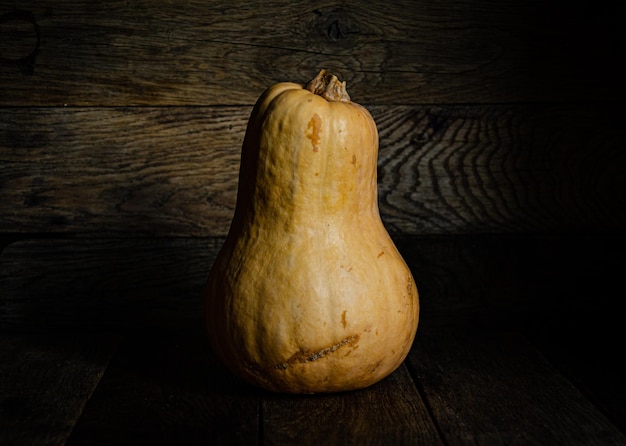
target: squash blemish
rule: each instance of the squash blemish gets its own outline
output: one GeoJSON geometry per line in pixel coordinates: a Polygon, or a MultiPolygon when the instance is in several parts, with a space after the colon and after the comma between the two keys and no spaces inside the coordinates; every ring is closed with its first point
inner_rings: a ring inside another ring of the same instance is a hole
{"type": "Polygon", "coordinates": [[[287,359],[286,361],[275,366],[274,369],[285,370],[290,366],[300,363],[308,363],[317,361],[331,353],[335,352],[341,348],[347,346],[355,346],[359,339],[359,335],[353,335],[343,339],[334,345],[312,352],[304,350],[300,350],[287,359]]]}
{"type": "Polygon", "coordinates": [[[312,147],[315,152],[319,151],[320,131],[322,125],[322,121],[320,116],[316,112],[309,121],[307,125],[307,129],[306,134],[307,138],[311,141],[312,147]]]}

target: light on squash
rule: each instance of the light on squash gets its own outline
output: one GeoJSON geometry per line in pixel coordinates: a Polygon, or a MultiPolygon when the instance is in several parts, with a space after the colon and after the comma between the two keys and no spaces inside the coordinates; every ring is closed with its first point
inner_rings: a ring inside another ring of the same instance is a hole
{"type": "Polygon", "coordinates": [[[367,387],[392,373],[405,359],[416,334],[419,311],[418,291],[411,273],[383,225],[378,209],[377,180],[378,134],[374,120],[365,108],[351,101],[345,87],[336,77],[323,70],[305,86],[293,83],[277,83],[261,94],[251,114],[243,144],[236,209],[227,238],[209,274],[204,299],[204,321],[210,344],[221,361],[235,374],[250,383],[273,391],[293,393],[337,392],[367,387]]]}

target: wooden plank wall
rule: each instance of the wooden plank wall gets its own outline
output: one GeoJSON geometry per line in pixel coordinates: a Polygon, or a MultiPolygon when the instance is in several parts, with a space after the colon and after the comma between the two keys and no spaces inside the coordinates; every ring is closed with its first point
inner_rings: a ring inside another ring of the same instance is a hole
{"type": "Polygon", "coordinates": [[[264,89],[279,80],[304,83],[325,67],[346,81],[352,98],[372,111],[380,132],[379,187],[382,218],[413,271],[422,297],[422,325],[449,321],[529,324],[528,316],[543,308],[535,323],[554,317],[566,320],[579,309],[600,319],[610,312],[624,259],[626,212],[626,137],[623,131],[626,71],[618,61],[626,54],[625,7],[618,3],[513,0],[387,1],[251,2],[247,1],[63,0],[0,1],[0,331],[26,331],[173,328],[197,323],[203,281],[226,233],[234,209],[241,142],[251,107],[264,89]]]}

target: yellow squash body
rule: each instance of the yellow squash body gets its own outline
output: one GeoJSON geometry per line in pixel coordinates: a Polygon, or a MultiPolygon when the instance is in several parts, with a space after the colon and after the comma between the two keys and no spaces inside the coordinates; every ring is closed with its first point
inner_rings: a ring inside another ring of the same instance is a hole
{"type": "Polygon", "coordinates": [[[412,274],[394,245],[380,218],[377,199],[377,179],[378,133],[373,119],[365,108],[348,100],[330,100],[295,83],[280,83],[271,87],[260,97],[251,114],[243,145],[236,210],[227,238],[209,274],[204,301],[204,320],[209,340],[215,353],[232,372],[250,383],[273,391],[293,393],[337,392],[367,387],[390,374],[403,362],[413,342],[417,329],[419,309],[418,294],[412,274]]]}

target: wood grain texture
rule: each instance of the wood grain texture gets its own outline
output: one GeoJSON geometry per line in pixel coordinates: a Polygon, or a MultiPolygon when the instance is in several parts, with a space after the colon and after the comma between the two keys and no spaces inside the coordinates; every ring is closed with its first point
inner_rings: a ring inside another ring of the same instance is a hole
{"type": "MultiPolygon", "coordinates": [[[[381,213],[389,231],[395,234],[426,234],[592,232],[619,232],[626,224],[626,137],[622,129],[624,111],[620,105],[579,105],[459,106],[375,106],[370,108],[380,132],[379,195],[381,213]]],[[[1,108],[0,118],[0,231],[12,233],[55,233],[121,236],[225,236],[235,207],[241,145],[251,107],[134,108],[1,108]]]]}
{"type": "Polygon", "coordinates": [[[601,8],[587,0],[571,4],[525,0],[429,2],[397,1],[324,1],[308,5],[282,0],[254,4],[244,1],[181,2],[148,0],[92,2],[80,0],[25,0],[18,2],[0,1],[0,105],[57,105],[177,105],[252,104],[264,88],[277,81],[308,82],[322,67],[333,70],[348,83],[355,98],[368,104],[461,103],[603,100],[624,99],[623,68],[615,62],[626,47],[621,6],[605,4],[601,8]]]}
{"type": "Polygon", "coordinates": [[[17,446],[38,444],[55,445],[64,445],[84,407],[103,375],[119,339],[114,336],[75,333],[50,337],[42,335],[0,335],[0,444],[17,446]]]}
{"type": "Polygon", "coordinates": [[[67,442],[67,446],[90,445],[186,445],[257,444],[259,436],[259,395],[257,391],[242,385],[223,369],[211,355],[201,332],[192,329],[170,334],[157,332],[145,334],[126,339],[108,368],[107,372],[86,407],[67,442]]]}
{"type": "Polygon", "coordinates": [[[621,130],[623,113],[620,106],[604,108],[592,105],[565,106],[555,105],[527,105],[523,106],[474,106],[378,108],[372,110],[380,131],[381,148],[379,162],[380,208],[386,224],[392,233],[414,234],[489,233],[551,233],[620,231],[626,222],[626,183],[624,175],[626,141],[621,130]]]}
{"type": "Polygon", "coordinates": [[[337,394],[299,397],[275,395],[265,395],[262,402],[263,418],[263,444],[272,445],[300,444],[305,445],[365,445],[443,445],[426,407],[404,365],[401,365],[399,369],[382,381],[364,390],[337,394]]]}
{"type": "Polygon", "coordinates": [[[420,377],[419,384],[445,443],[449,445],[484,444],[493,445],[530,444],[572,445],[623,445],[626,441],[626,437],[578,390],[561,375],[518,334],[469,331],[452,333],[443,331],[421,333],[408,360],[411,371],[420,377]]]}
{"type": "Polygon", "coordinates": [[[0,199],[2,206],[0,229],[6,232],[72,232],[81,227],[101,234],[124,233],[131,236],[157,234],[181,235],[198,234],[223,234],[229,226],[237,183],[241,143],[250,109],[224,107],[204,109],[136,108],[104,109],[92,108],[70,109],[3,109],[0,127],[1,148],[0,199]],[[40,214],[30,221],[27,216],[31,211],[40,214]]]}

